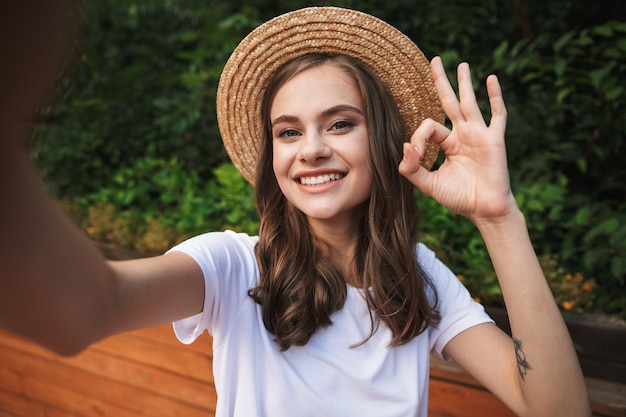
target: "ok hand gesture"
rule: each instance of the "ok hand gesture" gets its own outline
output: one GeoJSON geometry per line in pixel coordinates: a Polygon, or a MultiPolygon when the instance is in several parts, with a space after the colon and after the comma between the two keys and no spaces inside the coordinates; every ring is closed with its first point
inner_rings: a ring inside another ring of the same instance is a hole
{"type": "Polygon", "coordinates": [[[486,81],[492,116],[491,123],[487,125],[477,104],[472,84],[469,66],[466,62],[458,66],[459,99],[458,99],[447,77],[440,58],[436,56],[431,63],[431,69],[438,94],[444,110],[452,124],[452,130],[430,119],[425,120],[411,137],[410,143],[404,143],[404,158],[399,167],[400,172],[424,193],[432,197],[441,204],[459,214],[469,217],[472,221],[495,220],[511,213],[517,207],[510,188],[504,139],[506,120],[506,110],[498,80],[494,75],[489,76],[486,81]],[[432,140],[440,145],[445,154],[445,161],[438,170],[431,172],[419,165],[427,140],[432,140]]]}

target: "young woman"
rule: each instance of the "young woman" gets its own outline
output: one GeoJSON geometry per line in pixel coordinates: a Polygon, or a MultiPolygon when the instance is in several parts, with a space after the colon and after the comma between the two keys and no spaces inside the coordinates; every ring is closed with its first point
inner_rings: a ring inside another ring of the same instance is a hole
{"type": "Polygon", "coordinates": [[[407,416],[426,416],[430,352],[455,360],[521,416],[589,416],[590,410],[584,382],[569,336],[534,253],[523,218],[509,187],[504,138],[506,111],[496,76],[486,79],[493,117],[487,126],[476,103],[467,63],[458,67],[459,99],[449,84],[439,57],[432,60],[431,69],[418,48],[397,30],[371,16],[351,10],[325,7],[299,10],[273,19],[253,31],[238,47],[224,69],[218,93],[218,115],[224,142],[236,167],[254,185],[261,220],[259,237],[228,232],[213,232],[190,239],[160,257],[124,262],[107,262],[54,208],[12,137],[2,141],[2,221],[1,257],[3,268],[0,297],[0,325],[61,353],[72,353],[110,334],[171,321],[180,340],[188,344],[206,329],[213,335],[215,384],[219,395],[217,416],[407,416]],[[501,332],[451,273],[427,247],[417,243],[418,218],[413,195],[414,186],[475,223],[486,242],[503,291],[514,339],[501,332]],[[437,171],[428,171],[439,145],[447,158],[437,171]],[[442,107],[452,123],[452,131],[442,125],[442,107]]]}

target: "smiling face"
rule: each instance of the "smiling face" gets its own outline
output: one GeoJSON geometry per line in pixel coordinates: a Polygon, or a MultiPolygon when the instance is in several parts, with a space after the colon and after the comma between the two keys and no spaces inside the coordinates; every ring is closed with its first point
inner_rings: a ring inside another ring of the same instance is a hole
{"type": "Polygon", "coordinates": [[[278,184],[286,198],[309,218],[311,226],[321,221],[342,227],[354,227],[358,218],[355,214],[358,207],[369,198],[372,184],[371,156],[363,102],[356,81],[336,64],[329,62],[303,70],[283,84],[278,90],[271,105],[270,114],[273,156],[273,168],[278,184]]]}

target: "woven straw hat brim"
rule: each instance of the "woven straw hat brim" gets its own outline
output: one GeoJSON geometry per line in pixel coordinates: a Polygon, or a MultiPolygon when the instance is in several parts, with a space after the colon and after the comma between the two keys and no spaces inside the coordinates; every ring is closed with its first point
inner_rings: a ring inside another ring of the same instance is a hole
{"type": "MultiPolygon", "coordinates": [[[[287,13],[268,21],[255,29],[237,46],[225,66],[220,79],[217,94],[217,113],[219,127],[226,150],[233,163],[251,184],[255,184],[255,172],[262,134],[261,105],[264,92],[271,77],[281,66],[300,56],[311,53],[344,54],[360,60],[377,73],[397,104],[403,121],[407,142],[415,130],[426,117],[443,123],[444,116],[431,75],[428,61],[422,52],[408,37],[392,26],[375,17],[359,11],[334,7],[311,7],[287,13]]],[[[435,143],[429,141],[422,164],[429,169],[437,158],[439,148],[435,143]]]]}

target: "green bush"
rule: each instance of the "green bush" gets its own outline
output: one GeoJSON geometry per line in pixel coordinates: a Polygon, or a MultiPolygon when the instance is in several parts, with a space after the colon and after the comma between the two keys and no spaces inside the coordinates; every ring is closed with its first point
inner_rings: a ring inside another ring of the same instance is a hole
{"type": "Polygon", "coordinates": [[[596,305],[604,311],[626,316],[626,203],[623,198],[626,188],[626,125],[625,121],[626,107],[623,80],[626,76],[626,62],[618,57],[626,57],[626,22],[609,21],[599,25],[567,31],[556,38],[547,34],[512,45],[503,42],[494,55],[494,64],[511,77],[510,86],[513,103],[509,137],[512,181],[520,204],[527,216],[531,234],[539,254],[559,254],[561,262],[570,270],[578,271],[597,280],[596,305]]]}
{"type": "Polygon", "coordinates": [[[215,167],[227,161],[217,126],[215,104],[217,83],[225,61],[240,38],[258,23],[251,8],[234,11],[230,3],[218,2],[209,6],[197,1],[135,1],[105,0],[85,4],[85,19],[82,38],[77,43],[76,60],[62,80],[64,93],[53,107],[45,110],[44,123],[35,130],[33,154],[54,194],[60,197],[82,196],[108,186],[111,174],[121,168],[133,166],[137,160],[145,157],[160,158],[176,155],[188,172],[195,172],[202,178],[209,179],[215,167]]]}
{"type": "Polygon", "coordinates": [[[258,230],[258,216],[254,205],[252,188],[230,162],[214,169],[214,178],[204,181],[194,173],[187,173],[176,157],[169,160],[145,158],[140,160],[131,168],[123,168],[113,174],[110,186],[77,200],[83,216],[78,219],[73,215],[76,222],[94,239],[110,242],[154,253],[161,252],[186,238],[209,231],[229,229],[254,235],[258,230]]]}

